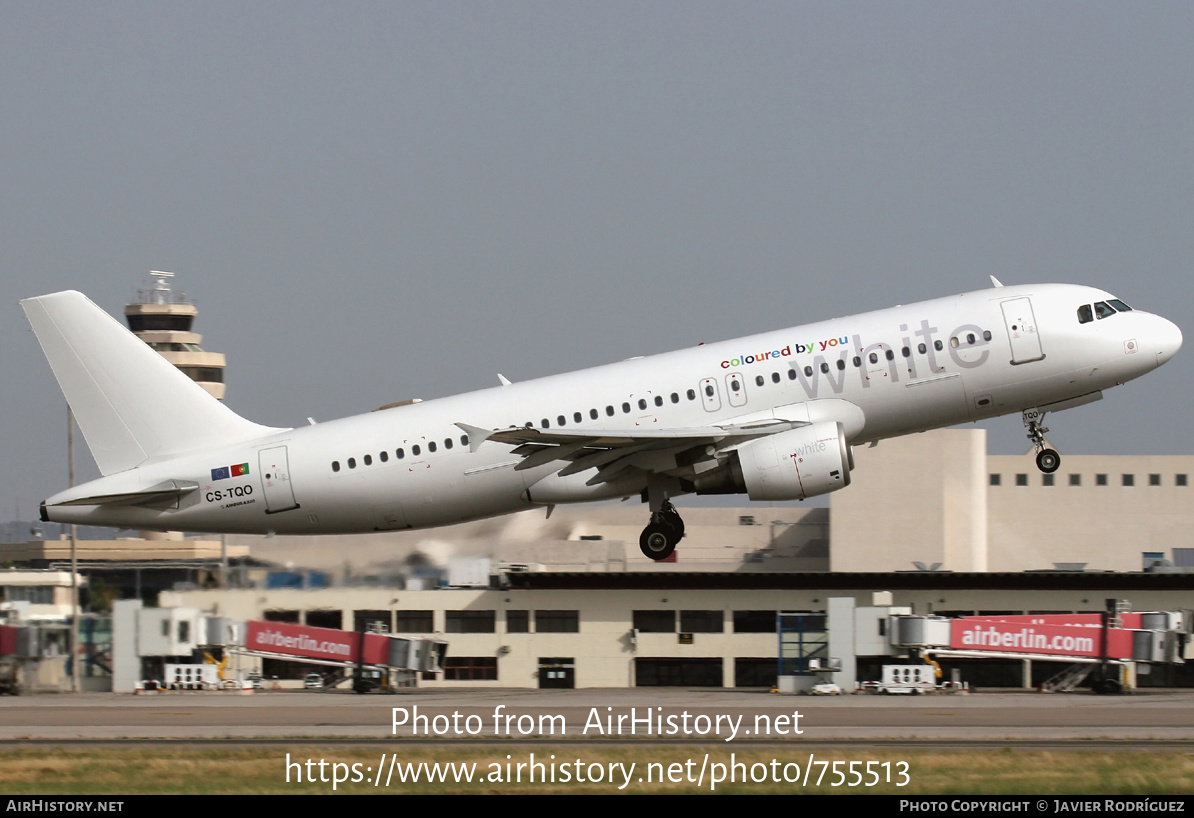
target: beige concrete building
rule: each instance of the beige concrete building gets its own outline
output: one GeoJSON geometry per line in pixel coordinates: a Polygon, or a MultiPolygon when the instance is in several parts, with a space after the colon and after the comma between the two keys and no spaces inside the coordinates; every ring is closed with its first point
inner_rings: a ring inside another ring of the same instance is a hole
{"type": "Polygon", "coordinates": [[[832,496],[830,507],[831,571],[900,571],[935,566],[947,571],[1024,571],[1066,568],[1105,571],[1140,571],[1163,560],[1171,566],[1194,567],[1194,546],[1188,532],[1194,529],[1194,504],[1188,477],[1194,472],[1194,456],[1063,456],[1061,468],[1051,476],[1038,472],[1031,452],[1021,456],[987,456],[983,429],[949,429],[885,441],[876,447],[856,449],[852,485],[832,496]]]}

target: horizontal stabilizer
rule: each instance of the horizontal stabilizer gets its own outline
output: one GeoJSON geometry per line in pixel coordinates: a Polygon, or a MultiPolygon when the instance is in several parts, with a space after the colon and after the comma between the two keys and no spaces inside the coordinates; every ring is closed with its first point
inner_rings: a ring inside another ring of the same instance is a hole
{"type": "Polygon", "coordinates": [[[80,506],[87,505],[133,505],[149,503],[157,501],[176,499],[199,488],[195,482],[171,480],[139,491],[77,498],[60,502],[54,505],[80,506]]]}

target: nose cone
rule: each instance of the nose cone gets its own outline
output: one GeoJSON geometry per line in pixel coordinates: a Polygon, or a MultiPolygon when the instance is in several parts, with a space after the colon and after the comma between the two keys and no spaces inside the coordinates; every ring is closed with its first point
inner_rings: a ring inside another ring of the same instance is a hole
{"type": "Polygon", "coordinates": [[[1152,333],[1152,339],[1157,353],[1157,367],[1174,357],[1181,347],[1183,339],[1181,330],[1173,323],[1159,316],[1156,320],[1156,326],[1152,333]]]}

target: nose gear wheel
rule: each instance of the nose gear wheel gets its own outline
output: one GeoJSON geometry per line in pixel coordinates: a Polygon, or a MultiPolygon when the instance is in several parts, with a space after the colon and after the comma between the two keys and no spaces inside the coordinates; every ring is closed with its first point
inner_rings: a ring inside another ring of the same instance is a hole
{"type": "Polygon", "coordinates": [[[1046,414],[1034,408],[1026,410],[1022,413],[1023,424],[1028,430],[1027,435],[1037,450],[1036,463],[1039,470],[1044,473],[1051,474],[1057,471],[1061,462],[1061,455],[1055,450],[1048,447],[1045,438],[1049,429],[1043,426],[1043,419],[1046,414]]]}

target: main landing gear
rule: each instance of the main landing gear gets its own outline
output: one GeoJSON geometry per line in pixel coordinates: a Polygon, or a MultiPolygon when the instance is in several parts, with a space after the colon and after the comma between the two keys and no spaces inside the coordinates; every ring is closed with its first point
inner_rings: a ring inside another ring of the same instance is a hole
{"type": "Polygon", "coordinates": [[[640,548],[643,554],[650,559],[657,561],[665,559],[673,553],[685,531],[683,520],[670,501],[664,500],[659,511],[652,513],[650,522],[643,530],[640,536],[640,548]]]}
{"type": "Polygon", "coordinates": [[[1043,426],[1044,413],[1034,408],[1023,411],[1022,416],[1024,426],[1028,429],[1027,435],[1037,449],[1036,463],[1039,470],[1044,473],[1049,474],[1056,472],[1060,466],[1061,456],[1056,450],[1047,447],[1044,435],[1050,431],[1043,426]]]}

